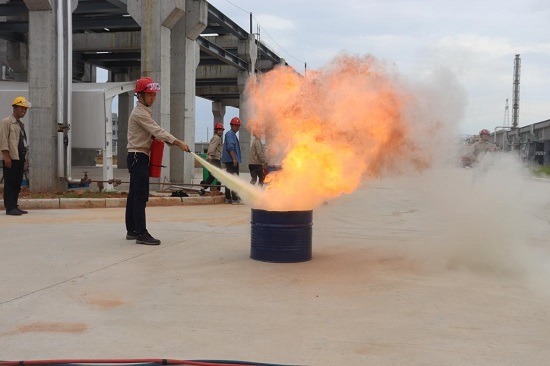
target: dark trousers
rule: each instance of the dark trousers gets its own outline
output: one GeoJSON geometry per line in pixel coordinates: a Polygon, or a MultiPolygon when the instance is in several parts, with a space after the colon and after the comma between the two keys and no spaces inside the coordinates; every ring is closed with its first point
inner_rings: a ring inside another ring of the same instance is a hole
{"type": "MultiPolygon", "coordinates": [[[[239,175],[239,166],[237,163],[237,167],[233,166],[233,163],[224,163],[225,165],[226,171],[231,174],[238,175],[239,175]]],[[[239,198],[236,192],[232,192],[229,188],[226,187],[225,192],[225,199],[230,200],[238,200],[239,198]]]]}
{"type": "Polygon", "coordinates": [[[4,161],[3,162],[4,191],[3,196],[4,201],[4,205],[7,211],[17,208],[18,204],[18,200],[24,173],[24,169],[25,159],[24,154],[20,154],[21,160],[11,160],[11,168],[7,168],[4,161]]]}
{"type": "Polygon", "coordinates": [[[251,179],[250,183],[254,185],[255,185],[257,181],[259,181],[259,185],[263,185],[264,183],[263,165],[261,164],[249,164],[249,170],[251,175],[251,179]]]}
{"type": "Polygon", "coordinates": [[[126,228],[129,233],[133,233],[140,235],[147,232],[146,223],[146,217],[145,210],[149,195],[149,156],[144,153],[138,153],[130,152],[127,156],[127,165],[130,175],[130,181],[129,192],[127,198],[125,217],[126,228]]]}
{"type": "MultiPolygon", "coordinates": [[[[199,184],[203,184],[207,186],[212,184],[216,178],[209,172],[208,171],[208,176],[206,180],[200,182],[202,183],[199,184]]],[[[219,160],[208,160],[208,162],[217,167],[221,169],[221,161],[219,160]]],[[[217,187],[218,185],[217,189],[219,190],[219,186],[221,186],[221,184],[219,180],[218,179],[217,187]]],[[[214,187],[210,187],[211,192],[212,190],[212,188],[214,187]]],[[[205,189],[209,187],[204,187],[205,189]]]]}

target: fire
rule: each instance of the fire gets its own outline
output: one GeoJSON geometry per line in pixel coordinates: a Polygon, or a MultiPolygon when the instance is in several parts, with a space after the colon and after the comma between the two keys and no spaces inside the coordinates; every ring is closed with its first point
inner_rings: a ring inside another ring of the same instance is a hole
{"type": "Polygon", "coordinates": [[[262,131],[266,141],[268,161],[272,164],[280,164],[282,169],[268,174],[266,191],[257,199],[256,206],[270,210],[310,210],[331,198],[350,193],[357,189],[363,179],[377,177],[383,172],[394,168],[396,161],[405,157],[417,148],[409,139],[409,129],[403,114],[403,107],[411,101],[411,95],[398,86],[396,79],[386,68],[384,64],[371,57],[342,56],[338,58],[326,68],[303,76],[286,67],[280,67],[248,83],[246,91],[248,107],[251,114],[247,127],[255,131],[262,131]]]}

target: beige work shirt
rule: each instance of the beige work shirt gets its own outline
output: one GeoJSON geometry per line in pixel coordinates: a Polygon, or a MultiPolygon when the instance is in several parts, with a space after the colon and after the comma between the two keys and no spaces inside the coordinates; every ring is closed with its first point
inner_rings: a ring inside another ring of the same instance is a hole
{"type": "Polygon", "coordinates": [[[484,140],[480,140],[472,145],[470,148],[470,152],[467,156],[473,161],[471,162],[477,162],[481,160],[485,155],[489,151],[493,152],[498,150],[497,146],[494,144],[484,140]]]}
{"type": "Polygon", "coordinates": [[[251,147],[250,151],[249,164],[266,164],[265,152],[264,151],[263,146],[260,139],[255,139],[252,144],[251,147]]]}
{"type": "MultiPolygon", "coordinates": [[[[19,124],[14,116],[10,115],[11,116],[5,118],[0,121],[0,151],[8,150],[11,160],[20,160],[18,148],[21,131],[19,124]]],[[[3,154],[0,159],[3,160],[3,154]]]]}
{"type": "Polygon", "coordinates": [[[207,159],[210,160],[221,160],[221,155],[223,143],[221,138],[218,134],[213,134],[215,135],[211,138],[207,152],[207,159]]]}
{"type": "Polygon", "coordinates": [[[127,138],[128,140],[127,148],[128,152],[142,152],[150,155],[152,140],[152,136],[171,145],[176,139],[176,138],[157,124],[152,117],[152,112],[151,108],[146,106],[139,101],[129,117],[127,138]]]}

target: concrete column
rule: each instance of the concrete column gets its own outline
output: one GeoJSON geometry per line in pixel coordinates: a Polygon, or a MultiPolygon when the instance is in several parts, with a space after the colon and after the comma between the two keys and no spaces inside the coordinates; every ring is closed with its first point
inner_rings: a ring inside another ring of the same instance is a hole
{"type": "MultiPolygon", "coordinates": [[[[127,139],[128,119],[134,107],[134,93],[119,94],[118,98],[118,108],[117,112],[118,116],[118,130],[117,153],[117,168],[127,168],[126,160],[127,152],[127,139]]],[[[133,75],[126,73],[118,73],[114,75],[114,81],[119,82],[135,80],[140,76],[138,75],[133,75]]]]}
{"type": "MultiPolygon", "coordinates": [[[[28,80],[28,74],[27,76],[28,68],[27,69],[28,61],[28,48],[27,43],[19,42],[10,42],[6,41],[6,54],[5,52],[6,62],[10,69],[9,76],[12,80],[17,81],[24,82],[28,80]]],[[[26,16],[9,16],[5,18],[10,21],[27,21],[26,16]]]]}
{"type": "MultiPolygon", "coordinates": [[[[187,0],[185,16],[178,21],[172,28],[171,41],[171,54],[170,121],[170,127],[173,134],[187,143],[192,151],[194,151],[195,137],[195,106],[196,84],[196,72],[200,59],[200,50],[195,41],[207,24],[207,5],[205,0],[187,0]]],[[[190,183],[194,174],[194,158],[189,154],[185,154],[177,148],[170,149],[170,174],[172,181],[190,183]]]]}
{"type": "MultiPolygon", "coordinates": [[[[148,76],[161,84],[161,90],[153,107],[153,117],[161,127],[170,132],[170,87],[171,67],[170,61],[171,49],[171,29],[185,14],[185,0],[165,0],[161,1],[139,0],[128,1],[127,9],[129,13],[141,27],[141,76],[148,76]]],[[[170,179],[170,154],[165,153],[163,157],[163,164],[169,168],[162,168],[161,176],[158,180],[170,179]]]]}
{"type": "Polygon", "coordinates": [[[64,191],[68,185],[57,177],[57,163],[59,158],[57,151],[58,140],[57,123],[62,121],[57,121],[57,89],[63,87],[63,80],[56,79],[57,71],[57,65],[65,61],[58,59],[57,44],[57,27],[56,8],[58,1],[24,1],[29,11],[28,55],[29,54],[28,68],[29,98],[32,104],[28,114],[28,128],[30,148],[29,162],[30,166],[30,190],[35,191],[64,191]]]}
{"type": "Polygon", "coordinates": [[[224,118],[226,111],[226,107],[223,103],[222,101],[221,101],[212,102],[213,121],[212,128],[216,123],[220,123],[224,124],[224,118]]]}
{"type": "Polygon", "coordinates": [[[238,83],[238,87],[240,92],[239,105],[239,117],[241,121],[242,125],[239,131],[239,139],[241,150],[241,154],[242,162],[240,166],[240,171],[245,172],[249,172],[248,165],[248,160],[250,156],[250,150],[252,139],[251,132],[247,128],[247,124],[249,116],[249,112],[247,107],[245,98],[243,94],[244,87],[247,81],[250,76],[247,72],[239,72],[238,83]]]}
{"type": "Polygon", "coordinates": [[[6,59],[9,66],[11,68],[10,77],[12,77],[14,81],[27,81],[27,61],[27,44],[22,43],[18,43],[8,42],[6,48],[6,59]]]}
{"type": "Polygon", "coordinates": [[[240,94],[239,103],[239,117],[241,120],[242,125],[239,131],[239,139],[241,147],[242,160],[241,167],[241,171],[248,172],[248,160],[250,155],[251,137],[251,132],[246,128],[248,120],[248,112],[245,99],[243,95],[244,89],[248,81],[249,77],[254,75],[258,51],[254,36],[253,34],[249,34],[249,39],[244,41],[239,41],[238,46],[238,50],[239,56],[247,61],[249,65],[249,70],[239,72],[238,79],[238,89],[240,94]]]}
{"type": "Polygon", "coordinates": [[[120,94],[118,97],[118,131],[117,154],[117,168],[127,168],[126,160],[127,152],[127,141],[128,119],[134,106],[134,100],[133,93],[128,93],[124,94],[120,94]]]}

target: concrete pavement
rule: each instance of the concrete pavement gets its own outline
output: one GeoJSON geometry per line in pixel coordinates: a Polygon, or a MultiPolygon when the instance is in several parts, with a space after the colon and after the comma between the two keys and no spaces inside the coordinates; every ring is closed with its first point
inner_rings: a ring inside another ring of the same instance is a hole
{"type": "MultiPolygon", "coordinates": [[[[243,205],[215,205],[148,207],[148,230],[163,241],[159,247],[139,245],[125,239],[123,208],[37,210],[20,217],[0,216],[0,360],[122,358],[225,359],[291,364],[324,365],[545,365],[550,359],[550,292],[546,283],[550,238],[550,207],[545,200],[535,206],[531,196],[522,196],[522,203],[503,194],[494,187],[469,189],[471,170],[450,170],[443,174],[369,181],[352,194],[341,197],[313,210],[313,260],[302,263],[276,264],[250,260],[250,207],[243,205]],[[482,209],[472,209],[484,199],[482,209]]],[[[547,192],[548,184],[523,178],[522,185],[530,194],[547,192]]]]}

